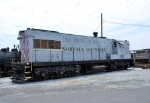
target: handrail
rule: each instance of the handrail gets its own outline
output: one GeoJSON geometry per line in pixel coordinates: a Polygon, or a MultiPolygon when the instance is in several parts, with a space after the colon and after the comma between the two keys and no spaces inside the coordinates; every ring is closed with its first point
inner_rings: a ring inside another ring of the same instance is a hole
{"type": "Polygon", "coordinates": [[[31,50],[31,72],[33,68],[32,67],[32,51],[34,50],[31,50]]]}

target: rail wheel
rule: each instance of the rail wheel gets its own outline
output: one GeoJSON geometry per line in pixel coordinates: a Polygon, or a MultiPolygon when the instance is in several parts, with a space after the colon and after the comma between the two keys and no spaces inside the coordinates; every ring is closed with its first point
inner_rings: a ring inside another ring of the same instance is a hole
{"type": "Polygon", "coordinates": [[[45,79],[49,79],[49,73],[47,73],[44,78],[45,79]]]}
{"type": "Polygon", "coordinates": [[[59,78],[58,72],[57,74],[55,71],[54,76],[54,78],[57,79],[59,78]]]}
{"type": "Polygon", "coordinates": [[[68,71],[68,77],[69,77],[73,76],[73,72],[72,71],[68,71]]]}
{"type": "Polygon", "coordinates": [[[112,66],[111,70],[112,68],[112,71],[116,71],[114,70],[116,69],[115,66],[112,66]]]}
{"type": "Polygon", "coordinates": [[[107,73],[108,72],[111,72],[113,67],[111,64],[108,64],[106,68],[107,73]]]}
{"type": "Polygon", "coordinates": [[[3,72],[1,68],[0,69],[0,78],[2,76],[3,72]]]}
{"type": "Polygon", "coordinates": [[[74,76],[78,75],[80,71],[78,71],[74,70],[73,73],[74,76]]]}
{"type": "Polygon", "coordinates": [[[0,77],[4,76],[3,75],[3,71],[0,67],[0,77]]]}
{"type": "Polygon", "coordinates": [[[34,82],[38,81],[38,74],[35,74],[33,75],[34,77],[33,81],[36,81],[34,82]]]}
{"type": "Polygon", "coordinates": [[[49,78],[52,79],[54,79],[54,74],[50,74],[49,78]]]}
{"type": "Polygon", "coordinates": [[[81,65],[80,73],[85,74],[87,73],[87,68],[86,70],[87,65],[81,65]]]}
{"type": "Polygon", "coordinates": [[[64,72],[63,77],[67,78],[68,77],[68,73],[66,72],[64,72]]]}
{"type": "Polygon", "coordinates": [[[128,65],[124,65],[124,70],[127,70],[128,69],[128,65]]]}
{"type": "Polygon", "coordinates": [[[41,74],[38,76],[38,80],[42,80],[43,78],[41,74]]]}

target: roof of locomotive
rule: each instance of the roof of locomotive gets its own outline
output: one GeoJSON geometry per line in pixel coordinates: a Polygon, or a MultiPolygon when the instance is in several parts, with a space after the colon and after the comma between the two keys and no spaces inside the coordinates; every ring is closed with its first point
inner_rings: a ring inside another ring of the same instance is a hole
{"type": "Polygon", "coordinates": [[[150,48],[145,49],[135,50],[136,51],[142,51],[149,50],[150,52],[150,48]]]}
{"type": "MultiPolygon", "coordinates": [[[[128,40],[120,40],[112,39],[104,37],[97,37],[91,36],[79,35],[66,33],[61,33],[57,31],[48,30],[40,29],[30,28],[32,29],[28,28],[27,29],[27,30],[38,31],[44,32],[48,32],[60,34],[71,35],[76,36],[89,37],[94,38],[98,38],[110,40],[114,40],[122,42],[126,41],[128,40]]],[[[21,31],[19,32],[22,32],[27,31],[25,30],[21,31]]]]}
{"type": "MultiPolygon", "coordinates": [[[[67,33],[61,33],[57,31],[48,30],[40,29],[30,28],[32,29],[28,28],[27,29],[27,30],[38,31],[45,32],[49,32],[61,34],[69,35],[78,36],[87,37],[91,37],[96,38],[92,36],[90,36],[79,35],[67,33]]],[[[97,37],[100,38],[104,39],[108,39],[110,38],[102,37],[97,37]]],[[[19,31],[22,32],[26,30],[21,30],[23,31],[19,31]]]]}

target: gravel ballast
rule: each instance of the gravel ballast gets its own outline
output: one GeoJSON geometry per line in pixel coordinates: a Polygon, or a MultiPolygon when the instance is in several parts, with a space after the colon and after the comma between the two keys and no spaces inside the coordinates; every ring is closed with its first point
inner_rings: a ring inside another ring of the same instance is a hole
{"type": "Polygon", "coordinates": [[[49,80],[34,82],[26,82],[21,84],[13,83],[8,77],[6,78],[0,78],[0,96],[5,96],[15,94],[24,94],[28,95],[31,94],[35,94],[39,93],[41,94],[50,93],[55,94],[53,93],[72,92],[79,92],[90,91],[105,90],[124,89],[130,89],[137,88],[150,87],[150,69],[133,68],[129,68],[128,70],[115,71],[111,72],[101,72],[94,74],[86,75],[82,75],[74,77],[57,79],[53,80],[49,80]]]}

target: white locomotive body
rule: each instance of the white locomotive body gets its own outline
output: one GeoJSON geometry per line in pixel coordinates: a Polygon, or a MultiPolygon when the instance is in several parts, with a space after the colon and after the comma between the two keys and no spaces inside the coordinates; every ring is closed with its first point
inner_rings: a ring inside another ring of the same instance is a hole
{"type": "Polygon", "coordinates": [[[51,31],[42,30],[34,29],[27,29],[24,33],[20,33],[20,40],[21,50],[22,54],[21,59],[22,62],[53,62],[72,61],[77,61],[96,60],[116,59],[131,59],[131,57],[129,51],[129,42],[127,41],[119,41],[112,39],[103,38],[93,37],[82,36],[78,35],[68,34],[51,31]]]}
{"type": "MultiPolygon", "coordinates": [[[[106,65],[107,69],[105,70],[112,70],[116,69],[117,65],[119,67],[124,67],[126,68],[130,66],[132,60],[131,59],[131,55],[129,51],[129,43],[127,40],[123,41],[116,40],[112,39],[108,39],[104,37],[92,37],[77,35],[61,33],[54,31],[43,30],[37,29],[29,29],[22,31],[19,32],[19,35],[18,40],[20,40],[21,59],[21,63],[14,63],[14,68],[18,67],[23,68],[23,74],[20,80],[25,79],[38,79],[43,77],[46,78],[51,78],[57,75],[58,76],[68,76],[72,74],[78,74],[79,72],[80,71],[84,73],[88,70],[91,70],[93,65],[106,65]],[[78,68],[77,70],[77,65],[79,66],[78,68]],[[113,69],[111,68],[109,67],[113,67],[113,69]]],[[[16,81],[16,77],[12,79],[16,81]]],[[[97,35],[96,32],[95,35],[97,35]]]]}

